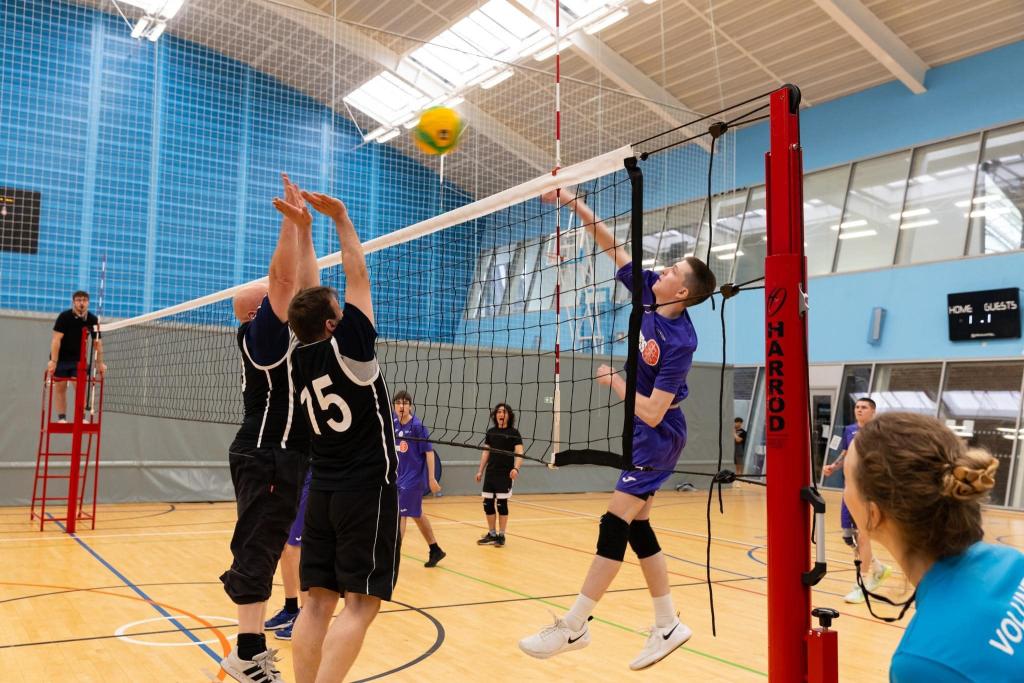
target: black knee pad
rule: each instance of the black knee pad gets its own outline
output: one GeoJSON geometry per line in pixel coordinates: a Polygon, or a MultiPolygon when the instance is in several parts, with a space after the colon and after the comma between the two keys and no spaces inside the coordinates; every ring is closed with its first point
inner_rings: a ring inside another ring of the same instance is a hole
{"type": "Polygon", "coordinates": [[[484,498],[483,503],[483,507],[486,515],[495,515],[495,502],[493,497],[488,498],[484,498]]]}
{"type": "Polygon", "coordinates": [[[629,539],[630,526],[628,522],[607,511],[601,518],[599,526],[599,534],[597,545],[596,554],[607,559],[621,562],[624,558],[629,539]]]}
{"type": "Polygon", "coordinates": [[[643,559],[654,555],[661,551],[656,535],[650,524],[649,520],[634,520],[629,527],[629,544],[639,559],[643,559]]]}
{"type": "Polygon", "coordinates": [[[509,513],[508,499],[500,498],[497,501],[496,506],[498,514],[502,516],[507,516],[509,513]]]}

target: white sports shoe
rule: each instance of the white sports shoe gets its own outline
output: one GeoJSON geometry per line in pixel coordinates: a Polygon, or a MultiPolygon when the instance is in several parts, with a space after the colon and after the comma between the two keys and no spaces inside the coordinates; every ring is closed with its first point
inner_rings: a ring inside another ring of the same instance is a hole
{"type": "MultiPolygon", "coordinates": [[[[864,584],[868,591],[874,592],[892,573],[890,566],[878,563],[876,569],[863,579],[864,584]]],[[[856,604],[862,603],[866,600],[860,587],[858,585],[843,598],[846,603],[856,604]]]]}
{"type": "Polygon", "coordinates": [[[689,640],[693,633],[691,629],[680,621],[677,617],[672,625],[662,628],[652,627],[644,648],[641,652],[630,664],[630,669],[635,670],[643,669],[657,663],[689,640]]]}
{"type": "Polygon", "coordinates": [[[226,673],[240,683],[284,683],[280,673],[275,667],[277,649],[269,649],[255,656],[253,660],[242,660],[237,653],[236,647],[221,661],[221,666],[226,673]]]}
{"type": "Polygon", "coordinates": [[[560,653],[584,648],[590,643],[590,637],[587,623],[578,631],[574,631],[567,625],[563,619],[556,618],[551,626],[545,627],[535,634],[524,638],[519,641],[519,647],[524,653],[539,659],[545,659],[560,653]]]}

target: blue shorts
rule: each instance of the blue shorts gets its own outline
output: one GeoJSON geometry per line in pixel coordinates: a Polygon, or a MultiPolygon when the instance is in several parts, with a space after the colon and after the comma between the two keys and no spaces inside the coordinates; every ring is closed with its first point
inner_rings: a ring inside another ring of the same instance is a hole
{"type": "Polygon", "coordinates": [[[841,528],[845,530],[853,530],[857,529],[856,524],[846,505],[844,497],[841,504],[841,528]]]}
{"type": "Polygon", "coordinates": [[[310,487],[312,469],[308,468],[300,495],[298,510],[297,514],[289,532],[289,536],[286,542],[288,545],[297,547],[301,545],[301,541],[304,525],[307,499],[310,487]]]}
{"type": "Polygon", "coordinates": [[[417,488],[412,488],[408,489],[398,489],[399,513],[400,517],[405,517],[420,518],[422,515],[422,506],[423,492],[417,488]]]}
{"type": "Polygon", "coordinates": [[[670,409],[658,426],[653,428],[639,420],[635,420],[632,444],[633,448],[633,464],[637,466],[652,467],[657,471],[628,470],[623,472],[616,483],[615,490],[639,497],[645,497],[655,492],[671,475],[686,444],[686,423],[682,411],[678,409],[670,409]]]}

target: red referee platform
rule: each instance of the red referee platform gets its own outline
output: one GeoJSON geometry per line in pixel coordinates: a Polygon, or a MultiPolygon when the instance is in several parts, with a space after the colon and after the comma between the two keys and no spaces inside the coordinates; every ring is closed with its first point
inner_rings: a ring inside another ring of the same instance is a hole
{"type": "Polygon", "coordinates": [[[97,375],[86,361],[89,357],[86,352],[89,330],[83,330],[79,360],[75,376],[71,378],[55,378],[48,372],[44,373],[40,429],[30,519],[39,521],[41,531],[47,522],[60,523],[67,533],[75,533],[78,522],[89,521],[91,530],[95,528],[103,396],[103,378],[97,375]],[[69,421],[56,421],[53,412],[53,388],[60,382],[72,382],[74,389],[73,409],[68,411],[69,421]],[[57,514],[47,509],[56,507],[57,514]]]}

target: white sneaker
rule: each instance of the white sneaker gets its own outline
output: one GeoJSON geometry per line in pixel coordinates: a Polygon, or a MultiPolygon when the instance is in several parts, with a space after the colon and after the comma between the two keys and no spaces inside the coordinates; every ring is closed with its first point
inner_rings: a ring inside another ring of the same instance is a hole
{"type": "Polygon", "coordinates": [[[560,653],[584,648],[590,643],[590,637],[587,623],[578,631],[573,631],[563,619],[556,618],[551,626],[545,627],[535,634],[524,638],[519,641],[519,647],[524,653],[539,659],[545,659],[560,653]]]}
{"type": "Polygon", "coordinates": [[[668,627],[660,628],[653,626],[643,649],[639,655],[630,663],[630,669],[635,670],[643,669],[652,665],[664,658],[689,640],[693,633],[691,629],[680,621],[677,617],[674,623],[668,627]]]}
{"type": "Polygon", "coordinates": [[[859,586],[855,586],[854,589],[844,596],[844,602],[852,604],[859,604],[864,602],[865,600],[864,594],[859,586]]]}
{"type": "Polygon", "coordinates": [[[242,660],[237,653],[236,647],[221,661],[221,668],[230,676],[241,683],[284,683],[280,673],[274,665],[280,659],[276,657],[277,649],[269,649],[255,656],[253,660],[242,660]]]}
{"type": "Polygon", "coordinates": [[[885,581],[891,574],[891,568],[890,566],[879,563],[878,568],[869,575],[868,577],[864,578],[864,583],[868,591],[875,591],[881,583],[885,581]]]}

